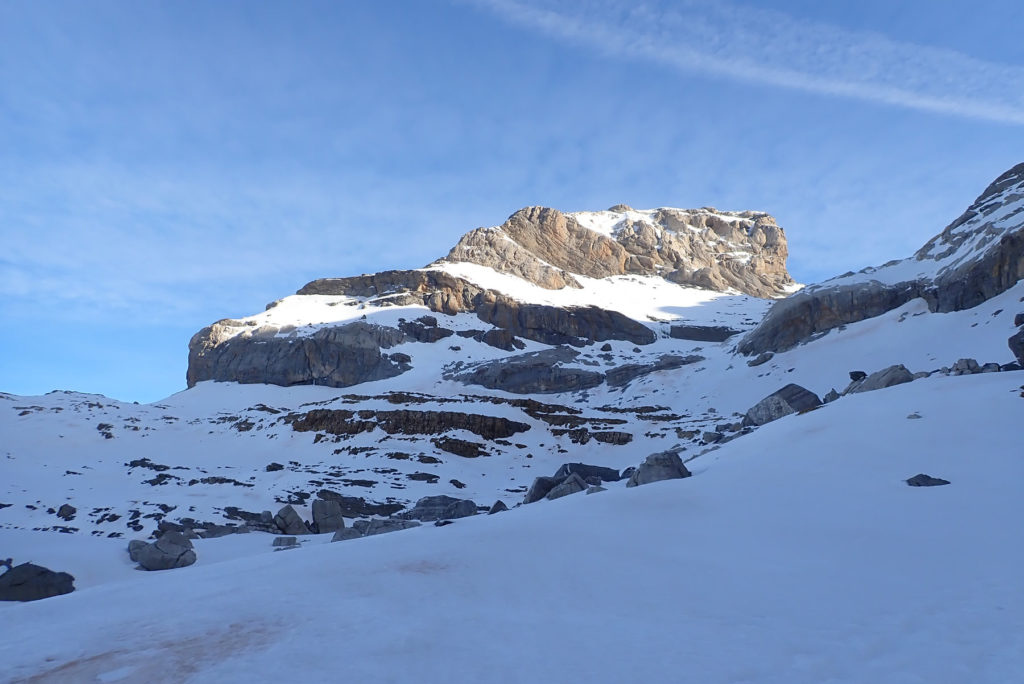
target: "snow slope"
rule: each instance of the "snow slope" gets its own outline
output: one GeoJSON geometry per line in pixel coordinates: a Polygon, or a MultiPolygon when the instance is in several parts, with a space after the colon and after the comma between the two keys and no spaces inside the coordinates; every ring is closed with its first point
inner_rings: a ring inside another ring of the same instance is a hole
{"type": "Polygon", "coordinates": [[[268,537],[255,534],[200,542],[198,565],[162,574],[133,571],[123,555],[112,563],[113,541],[80,537],[77,552],[68,554],[64,536],[0,530],[0,546],[87,578],[74,594],[28,604],[0,604],[0,680],[45,682],[215,682],[337,678],[369,682],[444,681],[505,682],[592,681],[799,682],[1013,682],[1024,672],[1024,591],[1019,578],[1024,548],[1015,542],[1024,513],[1018,431],[1024,373],[1000,373],[959,377],[934,377],[872,393],[850,396],[810,413],[786,417],[691,462],[692,478],[532,505],[495,516],[484,516],[382,536],[271,554],[268,537]],[[921,471],[951,480],[944,488],[909,488],[901,481],[921,471]],[[214,544],[237,544],[222,560],[213,558],[214,544]]]}

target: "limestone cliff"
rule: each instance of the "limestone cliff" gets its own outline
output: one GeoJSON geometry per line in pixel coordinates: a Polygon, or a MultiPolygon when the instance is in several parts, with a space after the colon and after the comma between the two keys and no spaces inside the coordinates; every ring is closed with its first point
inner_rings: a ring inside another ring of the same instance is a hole
{"type": "Polygon", "coordinates": [[[605,211],[567,214],[551,208],[529,207],[516,212],[500,227],[476,229],[466,234],[441,262],[470,262],[522,278],[549,290],[580,286],[574,275],[598,278],[620,275],[657,275],[679,284],[724,291],[730,289],[762,298],[783,296],[793,283],[786,270],[787,246],[785,235],[769,214],[754,212],[721,212],[709,208],[693,210],[671,209],[636,211],[622,204],[605,211]]]}

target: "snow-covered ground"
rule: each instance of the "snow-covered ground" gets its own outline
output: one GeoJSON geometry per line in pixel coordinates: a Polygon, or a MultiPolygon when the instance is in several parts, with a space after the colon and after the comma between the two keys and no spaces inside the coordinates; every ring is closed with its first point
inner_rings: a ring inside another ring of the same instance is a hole
{"type": "Polygon", "coordinates": [[[272,553],[269,536],[254,534],[197,542],[198,564],[162,574],[134,571],[118,541],[3,530],[0,545],[17,557],[68,570],[80,578],[78,592],[34,603],[0,605],[0,679],[39,682],[197,682],[311,680],[341,677],[364,682],[449,681],[499,682],[622,681],[767,682],[1014,682],[1024,670],[1024,547],[1017,542],[1024,513],[1019,435],[1024,373],[933,378],[844,399],[807,414],[789,416],[691,462],[692,478],[531,505],[501,514],[334,544],[314,538],[298,550],[272,553]],[[902,481],[920,471],[950,480],[948,487],[910,488],[902,481]]]}

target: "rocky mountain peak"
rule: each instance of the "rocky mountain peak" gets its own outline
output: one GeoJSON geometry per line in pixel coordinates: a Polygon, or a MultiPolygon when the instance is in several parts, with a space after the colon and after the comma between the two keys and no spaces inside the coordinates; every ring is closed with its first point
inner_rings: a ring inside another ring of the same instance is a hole
{"type": "Polygon", "coordinates": [[[475,229],[464,235],[446,257],[433,264],[470,263],[485,266],[504,274],[514,275],[546,289],[581,288],[578,277],[599,278],[622,275],[660,276],[679,284],[723,291],[732,290],[762,298],[781,297],[794,285],[785,267],[788,250],[785,234],[770,215],[762,212],[722,212],[712,208],[635,210],[622,203],[604,211],[567,213],[547,207],[527,207],[512,214],[501,226],[475,229]]]}

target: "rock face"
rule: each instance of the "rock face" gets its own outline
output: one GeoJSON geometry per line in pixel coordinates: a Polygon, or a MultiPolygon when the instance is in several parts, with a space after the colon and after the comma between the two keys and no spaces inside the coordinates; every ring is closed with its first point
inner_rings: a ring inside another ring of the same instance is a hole
{"type": "Polygon", "coordinates": [[[192,338],[189,346],[188,387],[205,380],[232,381],[243,383],[266,383],[288,386],[298,384],[316,384],[341,387],[397,376],[410,368],[408,364],[391,358],[382,351],[405,341],[406,334],[397,329],[360,322],[322,329],[306,337],[281,337],[277,328],[256,328],[239,331],[235,321],[225,320],[203,329],[192,338]]]}
{"type": "Polygon", "coordinates": [[[961,216],[928,242],[911,258],[839,277],[803,291],[775,304],[760,325],[741,341],[738,350],[747,356],[769,351],[783,351],[839,326],[877,316],[896,308],[915,298],[924,298],[931,312],[949,312],[971,308],[1008,289],[1024,277],[1024,164],[1019,164],[996,179],[961,216]]]}
{"type": "Polygon", "coordinates": [[[822,404],[821,400],[813,393],[798,385],[791,383],[761,400],[746,412],[744,424],[760,426],[778,419],[784,416],[815,408],[822,404]]]}
{"type": "Polygon", "coordinates": [[[560,366],[575,360],[579,352],[565,347],[556,348],[526,353],[486,362],[475,364],[451,374],[451,378],[464,383],[520,394],[539,394],[565,392],[592,388],[604,383],[604,373],[560,366]]]}
{"type": "MultiPolygon", "coordinates": [[[[191,541],[181,533],[172,531],[167,531],[155,542],[141,547],[135,546],[133,558],[145,569],[152,571],[179,568],[193,564],[196,560],[196,555],[191,541]]],[[[132,555],[133,551],[131,545],[128,552],[132,555]]]]}
{"type": "Polygon", "coordinates": [[[603,212],[564,213],[552,208],[528,207],[514,213],[501,227],[476,229],[465,235],[443,261],[475,263],[517,276],[549,290],[580,286],[574,275],[598,278],[620,275],[662,275],[676,283],[718,290],[733,289],[759,297],[780,296],[791,281],[784,267],[788,253],[785,235],[770,215],[756,212],[721,212],[708,208],[692,210],[662,209],[639,212],[622,205],[603,212]]]}
{"type": "Polygon", "coordinates": [[[631,474],[626,486],[633,487],[647,484],[658,481],[690,477],[691,473],[684,465],[677,451],[670,450],[649,455],[631,474]]]}
{"type": "Polygon", "coordinates": [[[74,590],[74,577],[66,572],[55,572],[45,567],[29,563],[24,563],[14,567],[0,575],[0,601],[18,601],[22,602],[33,601],[70,593],[74,590]]]}

